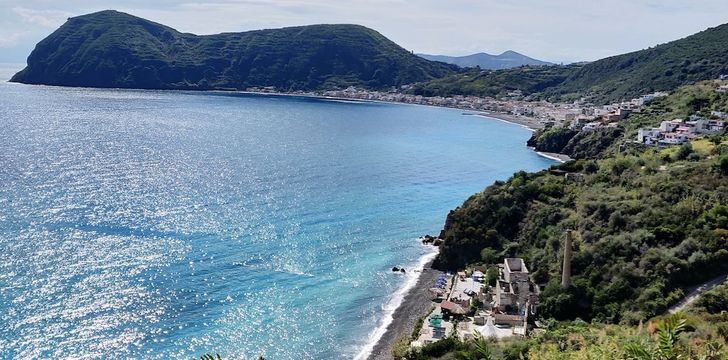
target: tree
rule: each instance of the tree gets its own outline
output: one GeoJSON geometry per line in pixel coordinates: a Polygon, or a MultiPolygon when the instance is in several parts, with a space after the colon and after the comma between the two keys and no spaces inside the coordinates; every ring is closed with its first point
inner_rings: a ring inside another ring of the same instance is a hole
{"type": "Polygon", "coordinates": [[[495,250],[489,247],[485,248],[481,251],[481,260],[486,264],[492,264],[496,262],[497,261],[497,257],[496,252],[495,250]]]}
{"type": "Polygon", "coordinates": [[[675,158],[677,160],[683,160],[687,159],[690,154],[693,153],[693,148],[691,143],[688,142],[682,145],[681,145],[677,152],[676,151],[675,158]]]}
{"type": "Polygon", "coordinates": [[[713,168],[717,171],[722,175],[724,176],[728,176],[728,155],[723,155],[718,158],[713,165],[713,168]]]}
{"type": "Polygon", "coordinates": [[[498,267],[490,266],[486,272],[486,282],[491,286],[495,286],[497,281],[499,277],[499,272],[497,268],[498,267]]]}
{"type": "Polygon", "coordinates": [[[717,134],[709,137],[709,141],[716,146],[718,146],[722,141],[722,135],[718,134],[717,134]]]}

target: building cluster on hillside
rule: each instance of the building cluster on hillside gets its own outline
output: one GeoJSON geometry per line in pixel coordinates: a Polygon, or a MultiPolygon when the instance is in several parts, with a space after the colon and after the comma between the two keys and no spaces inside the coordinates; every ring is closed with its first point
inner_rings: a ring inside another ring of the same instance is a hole
{"type": "MultiPolygon", "coordinates": [[[[637,139],[638,143],[649,145],[678,145],[703,136],[722,132],[726,125],[726,121],[714,119],[706,119],[693,115],[689,120],[677,119],[662,122],[658,128],[642,128],[638,130],[637,139]]],[[[712,115],[719,118],[726,119],[726,113],[714,111],[712,115]]]]}
{"type": "MultiPolygon", "coordinates": [[[[728,121],[728,113],[714,110],[710,112],[709,118],[697,115],[691,115],[688,120],[680,119],[675,119],[668,121],[662,121],[659,127],[640,128],[637,135],[636,142],[641,144],[662,146],[671,145],[679,145],[694,139],[722,132],[725,128],[728,121]]],[[[728,89],[728,84],[724,81],[728,80],[728,75],[720,75],[717,81],[715,90],[720,93],[725,93],[728,89]]]]}
{"type": "Polygon", "coordinates": [[[568,123],[568,127],[572,130],[583,131],[593,131],[600,128],[618,127],[618,122],[627,118],[630,114],[641,112],[644,106],[658,98],[667,96],[668,94],[664,92],[656,92],[651,94],[647,94],[627,101],[597,107],[591,106],[584,106],[582,113],[565,119],[568,123]]]}
{"type": "MultiPolygon", "coordinates": [[[[603,128],[615,128],[619,126],[619,122],[627,118],[630,114],[641,112],[647,104],[659,98],[667,96],[667,92],[657,92],[640,96],[630,100],[597,107],[583,100],[570,103],[555,103],[544,101],[531,101],[519,91],[511,91],[502,99],[486,97],[455,95],[451,97],[436,96],[432,97],[402,93],[395,89],[387,92],[360,89],[352,87],[342,90],[333,90],[320,93],[312,93],[298,92],[302,95],[312,95],[346,99],[392,102],[457,108],[464,110],[494,112],[535,119],[543,126],[564,126],[576,131],[588,132],[603,128]]],[[[677,119],[664,122],[657,128],[643,128],[638,131],[637,142],[650,145],[670,145],[681,144],[698,137],[722,131],[725,126],[728,115],[724,112],[712,111],[710,120],[692,116],[688,121],[677,119]]],[[[728,91],[728,85],[719,81],[716,91],[723,92],[728,91]]],[[[274,90],[266,88],[255,91],[269,92],[274,90]]],[[[728,75],[721,75],[720,80],[728,79],[728,75]]]]}
{"type": "Polygon", "coordinates": [[[631,112],[639,112],[643,106],[656,99],[669,94],[662,92],[658,92],[641,96],[624,102],[601,106],[597,106],[581,101],[570,103],[563,103],[543,101],[532,101],[522,95],[521,91],[511,91],[502,99],[486,97],[456,95],[451,97],[436,96],[432,97],[402,93],[397,91],[386,92],[365,90],[350,87],[344,90],[338,90],[326,91],[321,95],[329,97],[392,102],[449,107],[466,110],[494,112],[535,119],[544,126],[566,123],[571,129],[589,131],[602,127],[616,126],[616,122],[625,119],[631,112]]]}
{"type": "Polygon", "coordinates": [[[476,266],[455,274],[441,274],[431,291],[436,297],[435,308],[426,318],[416,340],[412,342],[412,346],[417,347],[432,343],[456,333],[463,340],[473,337],[477,331],[485,337],[503,338],[516,335],[525,336],[538,310],[540,289],[530,280],[528,268],[522,258],[505,258],[503,263],[496,266],[498,276],[493,287],[486,285],[486,274],[488,269],[484,266],[476,266]]]}
{"type": "MultiPolygon", "coordinates": [[[[436,96],[425,96],[404,93],[394,88],[390,91],[380,91],[361,89],[354,87],[349,87],[342,90],[331,90],[317,93],[299,91],[294,94],[310,96],[321,96],[333,98],[403,103],[454,108],[471,111],[478,111],[498,113],[531,119],[542,126],[559,125],[564,125],[576,130],[591,131],[601,127],[616,126],[616,122],[626,118],[631,112],[639,112],[644,105],[667,94],[662,92],[644,95],[629,101],[603,106],[596,106],[582,100],[571,103],[564,103],[544,101],[534,101],[517,90],[509,92],[502,98],[457,95],[448,97],[436,96]]],[[[274,88],[255,88],[247,90],[259,92],[274,92],[274,88]]]]}
{"type": "Polygon", "coordinates": [[[435,96],[430,97],[419,95],[408,94],[396,91],[385,92],[360,89],[350,87],[343,90],[336,90],[326,91],[320,94],[327,97],[392,102],[457,108],[464,110],[494,112],[518,116],[530,117],[545,125],[558,120],[562,120],[570,113],[575,112],[569,105],[544,101],[532,101],[524,100],[520,91],[508,92],[508,96],[502,99],[487,97],[457,95],[449,97],[435,96]]]}

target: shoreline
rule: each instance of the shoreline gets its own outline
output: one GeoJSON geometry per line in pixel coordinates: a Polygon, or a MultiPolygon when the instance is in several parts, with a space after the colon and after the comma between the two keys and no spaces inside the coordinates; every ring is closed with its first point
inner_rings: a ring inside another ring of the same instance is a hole
{"type": "Polygon", "coordinates": [[[542,124],[536,119],[532,118],[517,116],[509,114],[501,113],[495,113],[479,111],[472,114],[463,114],[466,115],[470,115],[484,118],[489,119],[494,119],[498,121],[504,122],[520,126],[529,130],[532,132],[535,132],[543,128],[543,124],[542,124]]]}
{"type": "Polygon", "coordinates": [[[463,111],[465,116],[475,116],[497,120],[524,127],[533,132],[544,128],[544,125],[534,118],[484,110],[470,109],[451,106],[424,104],[405,102],[370,99],[363,99],[352,97],[329,96],[312,93],[265,92],[257,91],[210,89],[201,90],[189,89],[141,89],[119,88],[93,87],[82,87],[55,85],[13,83],[8,79],[2,81],[9,84],[18,84],[36,86],[64,87],[77,88],[109,90],[167,91],[178,92],[187,92],[233,94],[243,94],[263,96],[280,96],[297,97],[328,100],[339,100],[357,102],[363,102],[407,105],[426,106],[451,109],[463,111]]]}
{"type": "MultiPolygon", "coordinates": [[[[393,293],[382,307],[383,315],[377,326],[368,336],[367,342],[357,353],[353,360],[383,360],[392,358],[392,348],[398,337],[402,334],[411,332],[416,322],[431,307],[429,297],[423,295],[428,294],[439,272],[432,269],[432,263],[439,252],[435,246],[434,250],[422,255],[413,269],[407,272],[408,279],[393,293]]],[[[429,247],[432,245],[423,245],[429,247]]]]}
{"type": "Polygon", "coordinates": [[[330,96],[308,93],[265,92],[247,91],[204,90],[203,91],[226,93],[234,93],[264,96],[283,96],[298,97],[334,101],[341,101],[367,103],[376,103],[400,105],[408,105],[421,106],[450,109],[462,111],[464,116],[476,116],[484,118],[492,119],[520,126],[534,132],[543,128],[544,126],[541,122],[534,118],[490,111],[439,105],[413,103],[407,102],[393,101],[370,99],[362,99],[353,97],[330,96]]]}
{"type": "Polygon", "coordinates": [[[369,340],[365,346],[354,359],[359,360],[387,360],[392,359],[392,349],[397,339],[403,335],[407,335],[411,333],[418,319],[426,314],[432,306],[430,290],[440,272],[431,268],[435,257],[440,251],[434,251],[423,256],[420,260],[419,266],[420,272],[406,283],[394,295],[387,305],[399,299],[398,303],[389,311],[384,320],[370,336],[369,340]]]}
{"type": "Polygon", "coordinates": [[[532,148],[532,150],[536,152],[539,156],[556,161],[562,164],[573,160],[570,156],[563,154],[558,153],[544,152],[536,151],[536,150],[532,148]]]}

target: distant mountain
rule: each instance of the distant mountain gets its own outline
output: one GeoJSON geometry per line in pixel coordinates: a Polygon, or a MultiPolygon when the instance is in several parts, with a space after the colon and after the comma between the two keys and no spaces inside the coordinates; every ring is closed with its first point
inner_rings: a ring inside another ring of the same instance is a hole
{"type": "Polygon", "coordinates": [[[537,66],[544,65],[554,65],[551,63],[539,60],[523,55],[514,51],[509,50],[499,55],[493,55],[485,53],[480,53],[458,57],[439,55],[417,54],[421,57],[433,61],[438,61],[459,66],[463,68],[474,67],[478,66],[482,69],[495,70],[507,69],[527,65],[537,66]]]}
{"type": "Polygon", "coordinates": [[[466,94],[486,96],[497,96],[513,90],[520,90],[525,94],[532,94],[545,98],[569,100],[589,95],[593,101],[601,103],[616,101],[656,91],[670,91],[682,85],[691,84],[701,80],[713,79],[728,72],[728,23],[678,40],[635,52],[619,55],[588,63],[564,66],[532,67],[515,68],[485,73],[472,71],[448,76],[418,85],[413,92],[426,95],[443,95],[466,94]]]}
{"type": "Polygon", "coordinates": [[[70,86],[163,89],[245,89],[251,87],[275,87],[281,90],[306,90],[353,86],[381,88],[429,80],[453,73],[456,67],[425,60],[402,48],[375,31],[358,25],[318,25],[201,36],[179,32],[169,27],[124,13],[109,10],[72,18],[37,45],[28,58],[28,66],[13,77],[11,81],[25,83],[70,86]]]}

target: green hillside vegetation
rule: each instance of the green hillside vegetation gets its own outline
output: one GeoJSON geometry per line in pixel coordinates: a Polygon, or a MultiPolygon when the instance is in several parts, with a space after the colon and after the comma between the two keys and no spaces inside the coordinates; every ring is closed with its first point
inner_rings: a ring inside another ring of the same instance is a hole
{"type": "Polygon", "coordinates": [[[509,91],[520,90],[526,94],[540,93],[563,82],[571,73],[581,66],[575,65],[568,66],[523,66],[510,69],[494,71],[482,71],[478,69],[470,70],[415,85],[410,91],[416,95],[429,96],[441,96],[466,95],[496,97],[505,96],[509,91]]]}
{"type": "Polygon", "coordinates": [[[714,135],[676,147],[662,148],[635,146],[619,147],[631,140],[639,127],[656,126],[662,121],[696,114],[710,118],[710,111],[728,111],[728,95],[715,92],[716,80],[682,87],[648,105],[642,113],[632,115],[617,128],[586,132],[575,132],[562,127],[551,127],[537,133],[529,142],[545,151],[562,151],[581,158],[537,173],[519,172],[506,181],[499,181],[472,197],[449,214],[440,237],[444,239],[434,266],[441,269],[456,270],[470,264],[492,264],[505,257],[523,257],[528,265],[532,280],[542,285],[539,315],[548,328],[534,331],[528,338],[497,341],[478,339],[462,343],[454,337],[410,352],[397,348],[404,359],[728,359],[728,282],[704,293],[683,316],[664,316],[669,307],[684,297],[686,289],[728,273],[728,133],[714,135]],[[565,230],[575,230],[579,235],[573,244],[572,283],[566,289],[560,285],[565,230]]]}
{"type": "Polygon", "coordinates": [[[476,336],[473,340],[462,342],[455,337],[451,337],[437,343],[427,345],[419,350],[411,350],[404,340],[393,351],[394,358],[398,360],[455,359],[522,360],[580,360],[584,359],[601,360],[623,359],[646,360],[696,359],[705,360],[728,360],[728,280],[721,285],[701,295],[686,311],[672,315],[662,315],[634,326],[608,324],[588,323],[580,319],[559,322],[551,320],[544,321],[545,328],[535,330],[527,340],[514,338],[497,341],[476,336]]]}
{"type": "Polygon", "coordinates": [[[608,103],[631,98],[656,91],[667,91],[702,80],[714,79],[728,71],[728,23],[685,38],[643,50],[607,58],[582,65],[561,66],[525,67],[479,74],[473,73],[458,74],[417,85],[414,90],[418,94],[447,96],[459,94],[468,95],[495,96],[503,95],[509,90],[520,90],[525,94],[544,99],[557,100],[573,100],[585,97],[596,103],[608,103]]]}
{"type": "Polygon", "coordinates": [[[723,360],[728,358],[726,341],[728,340],[728,315],[724,314],[696,311],[657,318],[640,326],[590,324],[580,320],[557,323],[553,321],[547,329],[539,329],[530,339],[510,339],[499,341],[478,337],[464,343],[453,337],[426,346],[418,350],[397,348],[393,357],[398,360],[454,359],[461,360],[473,359],[500,360],[603,360],[624,359],[647,360],[699,359],[704,360],[723,360]]]}
{"type": "Polygon", "coordinates": [[[458,269],[469,263],[487,262],[504,257],[523,257],[529,265],[534,281],[546,285],[541,298],[543,316],[559,319],[579,318],[601,322],[633,324],[661,313],[684,294],[682,288],[728,271],[728,201],[728,173],[721,170],[721,162],[728,157],[725,146],[710,149],[723,152],[710,154],[692,150],[680,156],[666,158],[659,150],[650,150],[639,155],[618,156],[601,160],[575,161],[533,174],[519,172],[506,182],[500,181],[468,199],[463,205],[449,214],[441,236],[444,240],[434,266],[444,269],[458,269]],[[559,287],[563,234],[568,229],[575,229],[582,236],[574,245],[573,285],[565,291],[559,287]],[[573,173],[568,180],[563,172],[573,173]]]}
{"type": "MultiPolygon", "coordinates": [[[[672,92],[669,96],[660,98],[645,106],[642,112],[629,115],[628,119],[620,122],[618,128],[609,128],[588,132],[577,132],[564,127],[558,126],[551,127],[535,132],[528,141],[528,145],[539,151],[552,152],[565,154],[577,159],[591,159],[604,157],[617,154],[620,150],[620,145],[631,142],[635,137],[639,128],[648,127],[658,127],[662,121],[677,119],[686,119],[692,115],[698,115],[705,118],[711,118],[711,111],[719,111],[728,112],[728,93],[719,93],[714,90],[723,81],[702,81],[696,84],[683,86],[672,92]]],[[[707,140],[694,142],[695,146],[705,144],[707,140]]],[[[634,152],[639,153],[643,149],[637,148],[634,152]]],[[[703,152],[708,152],[704,145],[703,152]]]]}
{"type": "Polygon", "coordinates": [[[579,96],[585,92],[593,94],[596,101],[611,101],[631,98],[638,95],[659,91],[669,91],[682,85],[691,84],[701,80],[714,79],[721,74],[728,72],[728,64],[725,60],[728,56],[728,23],[701,32],[685,38],[643,50],[607,58],[585,65],[557,87],[546,92],[550,95],[573,95],[579,96]]]}
{"type": "Polygon", "coordinates": [[[351,86],[382,88],[432,79],[453,73],[454,66],[428,61],[412,54],[373,30],[358,25],[319,25],[202,36],[182,33],[163,25],[116,11],[104,11],[72,18],[61,27],[38,44],[28,59],[28,66],[13,77],[11,81],[36,84],[75,86],[168,89],[245,89],[251,87],[275,87],[282,91],[339,88],[351,86]]]}
{"type": "Polygon", "coordinates": [[[692,115],[699,115],[706,118],[711,118],[710,111],[721,111],[728,112],[728,93],[719,93],[715,91],[716,87],[723,82],[719,81],[704,81],[691,85],[682,86],[670,93],[668,97],[659,98],[646,106],[646,112],[631,114],[628,121],[623,123],[626,129],[627,135],[631,137],[636,134],[637,130],[642,127],[652,127],[659,126],[661,121],[676,119],[685,119],[692,115]]]}

